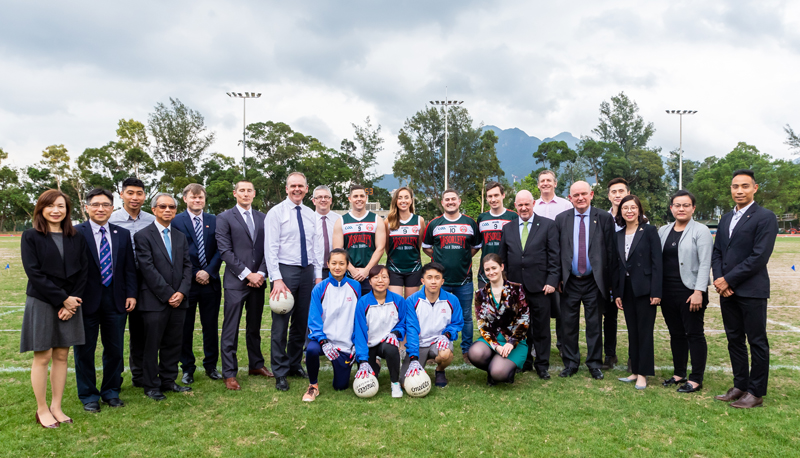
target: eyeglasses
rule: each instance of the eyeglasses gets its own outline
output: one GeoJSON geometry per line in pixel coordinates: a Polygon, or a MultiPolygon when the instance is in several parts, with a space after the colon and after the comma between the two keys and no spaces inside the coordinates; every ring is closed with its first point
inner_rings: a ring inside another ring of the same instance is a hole
{"type": "Polygon", "coordinates": [[[176,205],[172,205],[160,204],[156,206],[159,209],[163,210],[167,209],[174,210],[178,207],[176,205]]]}
{"type": "Polygon", "coordinates": [[[671,206],[674,208],[679,209],[683,208],[684,209],[690,209],[694,205],[686,203],[688,204],[672,204],[671,206]]]}
{"type": "Polygon", "coordinates": [[[102,208],[107,209],[112,207],[114,206],[110,203],[90,203],[86,205],[94,209],[102,208]]]}
{"type": "Polygon", "coordinates": [[[329,200],[332,198],[329,196],[315,196],[317,197],[313,197],[312,200],[329,200]]]}

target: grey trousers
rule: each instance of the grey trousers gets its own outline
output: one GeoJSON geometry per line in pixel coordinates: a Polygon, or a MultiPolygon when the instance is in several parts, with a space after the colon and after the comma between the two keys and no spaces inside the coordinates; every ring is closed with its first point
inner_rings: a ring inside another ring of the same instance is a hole
{"type": "MultiPolygon", "coordinates": [[[[424,369],[428,359],[433,359],[437,357],[439,352],[436,346],[432,345],[428,347],[419,347],[419,363],[424,369]]],[[[404,359],[400,373],[400,383],[404,383],[406,373],[411,362],[410,357],[407,353],[404,359]]],[[[450,348],[452,351],[452,342],[450,348]]]]}
{"type": "Polygon", "coordinates": [[[291,292],[295,300],[293,309],[288,314],[280,314],[272,313],[271,338],[271,366],[275,377],[286,376],[291,372],[302,368],[301,364],[308,326],[308,316],[312,291],[315,285],[314,280],[314,265],[304,267],[279,264],[282,279],[286,286],[291,292]]]}
{"type": "Polygon", "coordinates": [[[224,294],[223,320],[220,347],[223,377],[227,378],[236,377],[238,370],[238,360],[237,356],[239,327],[243,310],[246,310],[246,329],[245,334],[250,370],[259,369],[264,366],[264,360],[261,349],[261,336],[260,331],[263,314],[265,292],[264,288],[248,288],[243,290],[225,289],[224,294]]]}

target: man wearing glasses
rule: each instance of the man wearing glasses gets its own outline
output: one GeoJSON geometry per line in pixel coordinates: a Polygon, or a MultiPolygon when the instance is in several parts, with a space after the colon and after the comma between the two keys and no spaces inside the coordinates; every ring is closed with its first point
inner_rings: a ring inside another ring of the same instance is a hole
{"type": "Polygon", "coordinates": [[[338,213],[331,211],[332,201],[332,195],[328,186],[320,185],[315,188],[313,192],[312,200],[315,206],[315,211],[317,219],[316,228],[316,235],[322,239],[321,245],[323,248],[323,264],[322,279],[329,277],[329,270],[326,266],[333,243],[333,230],[336,220],[342,218],[338,213]]]}

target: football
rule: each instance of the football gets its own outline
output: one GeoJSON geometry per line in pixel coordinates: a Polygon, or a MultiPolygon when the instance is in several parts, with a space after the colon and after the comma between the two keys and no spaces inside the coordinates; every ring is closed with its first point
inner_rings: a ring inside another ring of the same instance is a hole
{"type": "Polygon", "coordinates": [[[371,374],[364,378],[358,378],[354,380],[353,385],[353,389],[356,395],[361,398],[369,398],[374,396],[378,392],[379,386],[377,378],[371,374]]]}
{"type": "Polygon", "coordinates": [[[430,392],[432,384],[430,378],[426,372],[424,370],[418,374],[410,377],[405,378],[404,386],[405,390],[409,396],[420,398],[425,396],[430,392]]]}
{"type": "Polygon", "coordinates": [[[270,306],[272,313],[283,314],[289,313],[293,309],[294,303],[294,296],[288,291],[284,294],[279,294],[277,300],[270,300],[270,306]]]}

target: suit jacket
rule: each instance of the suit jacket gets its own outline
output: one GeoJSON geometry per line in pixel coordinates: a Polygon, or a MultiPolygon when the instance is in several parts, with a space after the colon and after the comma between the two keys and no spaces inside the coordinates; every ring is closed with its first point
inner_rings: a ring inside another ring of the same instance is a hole
{"type": "Polygon", "coordinates": [[[138,310],[147,312],[164,310],[171,307],[168,303],[169,298],[176,292],[183,292],[184,298],[178,308],[188,308],[188,297],[191,288],[192,268],[188,252],[188,244],[184,235],[172,227],[170,233],[171,237],[172,261],[168,254],[161,234],[156,224],[151,224],[134,234],[139,270],[141,277],[137,306],[138,310]]]}
{"type": "Polygon", "coordinates": [[[547,218],[535,215],[530,225],[525,247],[522,247],[519,229],[519,220],[514,220],[503,227],[498,253],[503,260],[508,280],[517,283],[521,283],[527,291],[534,293],[541,292],[546,284],[557,288],[559,280],[559,245],[558,234],[555,228],[555,222],[547,218]]]}
{"type": "Polygon", "coordinates": [[[203,212],[202,220],[203,222],[203,240],[206,260],[207,264],[205,268],[201,267],[198,255],[198,242],[194,227],[193,218],[185,211],[179,214],[173,219],[171,223],[174,228],[185,235],[188,243],[189,255],[192,265],[192,289],[193,291],[202,287],[196,280],[196,275],[199,270],[204,270],[209,274],[210,278],[209,284],[215,291],[219,291],[221,286],[219,275],[219,270],[222,262],[218,248],[215,235],[216,227],[216,216],[203,212]]]}
{"type": "Polygon", "coordinates": [[[21,253],[22,263],[28,279],[26,294],[60,308],[64,300],[71,296],[83,298],[87,279],[87,269],[88,259],[85,249],[85,240],[79,233],[72,237],[63,236],[63,262],[59,262],[62,258],[55,243],[50,237],[32,228],[23,232],[21,239],[21,253]]]}
{"type": "Polygon", "coordinates": [[[715,279],[724,277],[736,296],[754,298],[770,298],[770,280],[767,268],[767,264],[772,253],[778,231],[777,219],[775,214],[754,202],[734,227],[733,233],[729,236],[729,229],[733,214],[733,210],[723,216],[718,226],[712,257],[712,271],[715,279]]]}
{"type": "MultiPolygon", "coordinates": [[[[118,312],[126,314],[125,303],[127,298],[138,298],[138,288],[137,273],[132,245],[129,231],[116,225],[108,223],[108,229],[111,240],[112,272],[112,283],[114,302],[118,312]]],[[[82,307],[84,315],[92,314],[99,310],[102,297],[102,281],[99,254],[90,222],[88,221],[76,226],[77,231],[85,238],[85,245],[88,258],[94,260],[88,262],[87,276],[87,286],[83,299],[82,307]]]]}
{"type": "MultiPolygon", "coordinates": [[[[225,289],[242,290],[248,288],[246,279],[240,281],[239,276],[247,267],[251,272],[263,272],[268,275],[264,253],[264,226],[265,214],[256,210],[252,210],[252,215],[255,227],[255,240],[251,237],[250,232],[239,210],[235,207],[220,214],[216,220],[217,227],[216,234],[216,239],[221,258],[226,264],[223,285],[225,289]]],[[[266,286],[266,281],[262,287],[266,286]]]]}
{"type": "MultiPolygon", "coordinates": [[[[605,299],[609,299],[610,292],[613,284],[612,279],[612,273],[617,267],[616,244],[614,235],[616,231],[613,219],[610,213],[591,206],[589,217],[589,236],[588,257],[592,267],[592,272],[596,283],[605,299]]],[[[559,234],[559,241],[561,272],[561,281],[566,285],[571,274],[573,254],[573,234],[576,209],[569,209],[557,215],[555,221],[557,230],[559,234]]]]}
{"type": "MultiPolygon", "coordinates": [[[[685,228],[678,242],[678,255],[680,275],[682,282],[688,289],[706,292],[710,283],[711,259],[713,248],[713,238],[708,227],[691,219],[685,228]]],[[[667,239],[675,224],[674,222],[659,228],[659,236],[661,240],[662,252],[667,239]]]]}
{"type": "Polygon", "coordinates": [[[662,294],[663,271],[662,252],[661,242],[656,227],[648,224],[641,224],[635,233],[626,261],[625,254],[625,229],[616,232],[617,244],[617,263],[619,270],[615,276],[616,284],[614,291],[614,297],[624,298],[624,293],[626,277],[630,278],[632,289],[635,297],[647,296],[661,298],[662,294]]]}

